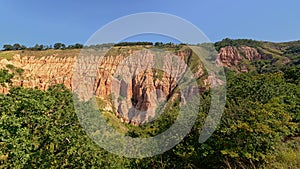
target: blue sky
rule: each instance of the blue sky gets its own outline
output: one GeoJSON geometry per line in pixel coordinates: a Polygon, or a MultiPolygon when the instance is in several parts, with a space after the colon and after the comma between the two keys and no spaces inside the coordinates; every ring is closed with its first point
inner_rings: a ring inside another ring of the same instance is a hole
{"type": "Polygon", "coordinates": [[[153,0],[149,1],[135,0],[88,0],[84,1],[68,0],[55,0],[49,1],[27,0],[0,0],[0,7],[1,20],[0,31],[0,45],[18,43],[24,44],[27,46],[32,46],[36,44],[53,44],[56,42],[62,42],[67,44],[80,43],[85,43],[93,33],[106,24],[120,17],[131,14],[141,12],[160,12],[173,14],[189,21],[195,25],[203,31],[211,41],[215,42],[227,37],[232,38],[249,38],[259,40],[273,41],[277,42],[281,41],[300,40],[300,0],[294,0],[285,1],[267,0],[191,0],[153,0]]]}

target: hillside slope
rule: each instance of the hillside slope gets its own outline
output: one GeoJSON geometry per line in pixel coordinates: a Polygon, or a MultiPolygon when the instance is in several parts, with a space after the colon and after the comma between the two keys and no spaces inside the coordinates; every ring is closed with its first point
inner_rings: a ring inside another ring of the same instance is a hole
{"type": "MultiPolygon", "coordinates": [[[[155,48],[152,46],[121,46],[112,48],[108,53],[98,64],[95,70],[94,78],[83,78],[87,81],[87,85],[79,87],[85,89],[85,91],[81,91],[83,97],[90,97],[86,94],[92,93],[108,104],[104,108],[110,111],[115,111],[116,114],[122,121],[136,125],[149,121],[155,117],[155,110],[159,102],[177,95],[175,91],[177,82],[180,79],[172,78],[180,75],[186,68],[184,62],[191,69],[200,85],[200,91],[204,91],[210,83],[220,83],[210,75],[207,74],[205,68],[192,51],[183,45],[176,45],[170,48],[160,48],[170,53],[163,53],[167,65],[163,65],[167,70],[172,70],[172,74],[157,69],[147,68],[147,65],[153,64],[153,57],[155,54],[150,49],[155,48]],[[171,64],[172,55],[179,58],[183,61],[180,66],[171,64]],[[129,80],[124,82],[123,71],[127,72],[129,80]],[[141,57],[140,61],[133,59],[141,57]],[[133,105],[136,109],[130,109],[133,105]],[[127,63],[125,66],[123,62],[127,63]]],[[[23,74],[16,77],[12,80],[14,86],[20,86],[32,88],[36,87],[42,90],[47,90],[50,85],[63,83],[69,89],[75,91],[79,88],[76,83],[83,80],[82,77],[74,76],[75,66],[78,61],[76,57],[81,51],[77,49],[72,50],[21,51],[6,51],[0,52],[0,68],[7,68],[13,71],[20,69],[24,70],[23,74]]],[[[285,68],[291,65],[298,64],[300,56],[300,42],[275,43],[254,41],[250,40],[235,40],[225,39],[214,44],[218,52],[215,61],[217,64],[235,72],[256,72],[260,73],[277,71],[285,68]]],[[[83,60],[84,65],[79,65],[81,69],[85,69],[91,65],[96,61],[87,56],[83,60]]],[[[1,93],[7,93],[9,89],[6,87],[0,87],[1,93]]]]}

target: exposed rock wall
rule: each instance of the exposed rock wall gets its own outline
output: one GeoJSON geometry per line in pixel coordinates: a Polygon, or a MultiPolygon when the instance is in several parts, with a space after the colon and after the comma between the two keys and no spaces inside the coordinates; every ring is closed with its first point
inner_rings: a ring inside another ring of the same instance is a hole
{"type": "MultiPolygon", "coordinates": [[[[31,57],[20,57],[20,55],[15,55],[11,61],[4,59],[0,61],[0,68],[4,68],[10,64],[17,68],[21,68],[25,71],[21,77],[15,76],[13,80],[13,86],[21,86],[29,88],[37,87],[42,90],[46,90],[50,85],[63,83],[66,87],[74,91],[84,98],[89,99],[93,94],[103,99],[107,99],[113,97],[113,103],[118,112],[117,115],[124,121],[128,123],[138,124],[149,121],[155,117],[155,110],[157,106],[171,96],[182,74],[186,70],[185,57],[191,57],[191,52],[186,51],[180,52],[176,55],[169,53],[159,53],[160,58],[155,58],[157,54],[147,50],[143,51],[129,51],[128,56],[121,55],[104,57],[90,56],[62,58],[52,56],[39,58],[31,57]]],[[[196,73],[197,78],[201,77],[204,73],[202,66],[198,66],[198,70],[196,73]]],[[[8,88],[0,88],[1,92],[8,93],[8,88]]]]}
{"type": "Polygon", "coordinates": [[[258,59],[262,59],[262,55],[254,48],[246,46],[235,47],[231,46],[227,46],[220,49],[218,56],[216,61],[218,65],[224,66],[229,68],[244,72],[248,72],[249,70],[248,65],[245,65],[241,64],[241,61],[245,59],[249,61],[257,60],[258,59]]]}
{"type": "MultiPolygon", "coordinates": [[[[182,52],[178,55],[163,52],[161,53],[155,53],[154,51],[146,50],[132,52],[129,56],[125,57],[121,55],[115,56],[98,57],[94,56],[83,57],[79,57],[77,63],[75,70],[75,75],[73,81],[73,89],[85,99],[89,99],[94,94],[103,99],[107,99],[109,97],[113,102],[114,107],[116,108],[118,113],[117,116],[127,123],[131,123],[136,125],[153,120],[156,116],[155,111],[158,105],[164,102],[172,95],[174,90],[178,84],[177,83],[182,77],[184,72],[186,72],[187,66],[184,61],[186,57],[191,57],[191,53],[187,52],[187,53],[182,52]],[[93,65],[93,63],[100,63],[97,65],[93,65]]],[[[203,76],[204,72],[200,66],[196,72],[196,78],[203,76]]]]}
{"type": "MultiPolygon", "coordinates": [[[[44,57],[37,59],[34,56],[30,57],[20,57],[20,55],[15,55],[12,60],[8,61],[4,59],[0,61],[0,68],[6,68],[6,65],[12,65],[18,68],[22,68],[24,71],[22,77],[15,76],[13,80],[13,86],[21,86],[29,88],[37,87],[42,90],[46,90],[50,85],[55,84],[59,84],[63,83],[66,87],[71,89],[72,87],[73,66],[75,62],[75,58],[59,58],[51,56],[47,57],[44,57]]],[[[2,93],[7,93],[8,88],[2,88],[2,93]]]]}
{"type": "MultiPolygon", "coordinates": [[[[50,85],[63,83],[66,87],[78,93],[84,98],[90,98],[92,94],[104,99],[113,99],[113,104],[117,111],[117,116],[127,123],[139,124],[145,122],[151,121],[155,116],[155,108],[162,102],[171,96],[182,74],[187,68],[184,61],[193,54],[190,50],[180,51],[176,55],[164,52],[158,60],[151,51],[135,51],[129,50],[127,54],[103,57],[91,56],[80,57],[76,59],[75,57],[63,58],[52,56],[39,58],[31,57],[20,57],[20,55],[15,55],[11,61],[4,59],[0,60],[0,68],[5,68],[8,63],[24,70],[22,77],[16,76],[13,80],[13,85],[27,87],[37,87],[42,90],[46,90],[50,85]],[[174,65],[174,58],[177,58],[177,63],[174,65]]],[[[236,69],[243,59],[250,61],[263,58],[256,49],[249,47],[229,47],[220,48],[216,63],[230,68],[236,69]]],[[[223,83],[219,80],[210,75],[203,81],[205,85],[223,83]]],[[[199,64],[194,73],[195,78],[201,78],[204,74],[203,65],[199,64]]],[[[7,93],[9,89],[1,87],[0,92],[7,93]]],[[[247,67],[239,71],[248,71],[247,67]]]]}

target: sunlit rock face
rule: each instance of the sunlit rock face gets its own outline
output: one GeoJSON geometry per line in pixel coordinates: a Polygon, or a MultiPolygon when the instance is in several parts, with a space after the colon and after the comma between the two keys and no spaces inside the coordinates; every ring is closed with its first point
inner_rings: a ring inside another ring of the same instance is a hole
{"type": "Polygon", "coordinates": [[[220,49],[218,56],[216,61],[218,65],[224,66],[238,71],[244,72],[248,72],[249,70],[249,65],[241,63],[243,60],[254,61],[252,60],[262,59],[262,55],[257,51],[257,49],[251,47],[245,46],[236,47],[232,46],[228,46],[220,49]]]}
{"type": "MultiPolygon", "coordinates": [[[[193,64],[188,61],[192,62],[192,50],[186,50],[175,52],[160,52],[142,49],[144,50],[127,50],[123,52],[111,55],[102,56],[94,55],[89,55],[77,57],[50,56],[38,58],[33,56],[24,56],[16,55],[10,60],[4,59],[0,60],[0,68],[6,68],[8,64],[24,70],[22,76],[15,76],[12,81],[14,86],[21,86],[31,88],[37,87],[38,89],[47,90],[50,85],[57,84],[63,84],[69,89],[78,94],[80,98],[87,100],[95,96],[109,103],[104,109],[114,111],[116,115],[121,121],[137,125],[151,121],[156,117],[156,110],[158,106],[170,99],[177,97],[184,101],[185,97],[174,91],[178,85],[184,74],[190,68],[186,65],[193,64]]],[[[231,47],[226,48],[222,48],[217,58],[217,64],[229,67],[236,66],[242,57],[250,60],[262,58],[257,51],[248,47],[242,47],[238,49],[231,47]],[[245,56],[243,56],[238,51],[243,49],[245,56]]],[[[203,66],[200,62],[194,66],[192,72],[195,79],[202,78],[203,85],[207,86],[211,84],[216,85],[223,83],[218,79],[216,79],[213,75],[205,76],[203,66]]],[[[8,88],[1,87],[0,91],[4,93],[8,93],[8,88]]],[[[191,93],[200,91],[193,88],[189,92],[191,93]]],[[[201,91],[205,90],[205,87],[201,86],[201,91]]]]}

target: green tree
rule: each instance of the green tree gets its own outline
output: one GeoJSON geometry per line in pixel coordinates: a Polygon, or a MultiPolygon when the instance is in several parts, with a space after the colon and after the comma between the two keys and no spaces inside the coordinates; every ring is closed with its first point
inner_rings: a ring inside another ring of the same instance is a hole
{"type": "Polygon", "coordinates": [[[3,45],[3,50],[6,51],[13,50],[13,46],[8,44],[4,44],[6,45],[3,45]]]}
{"type": "Polygon", "coordinates": [[[66,45],[65,44],[61,44],[61,49],[64,49],[62,50],[66,49],[66,45]]]}
{"type": "Polygon", "coordinates": [[[82,44],[76,43],[74,46],[75,49],[79,49],[83,48],[83,45],[82,44]]]}
{"type": "Polygon", "coordinates": [[[16,42],[13,46],[13,50],[21,50],[21,45],[17,43],[16,42]]]}
{"type": "Polygon", "coordinates": [[[55,43],[53,47],[55,48],[53,49],[61,49],[62,47],[62,43],[55,43]]]}

